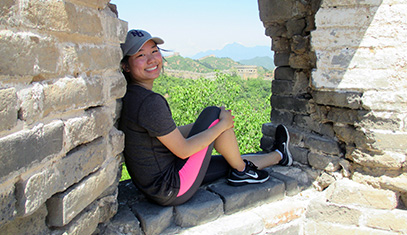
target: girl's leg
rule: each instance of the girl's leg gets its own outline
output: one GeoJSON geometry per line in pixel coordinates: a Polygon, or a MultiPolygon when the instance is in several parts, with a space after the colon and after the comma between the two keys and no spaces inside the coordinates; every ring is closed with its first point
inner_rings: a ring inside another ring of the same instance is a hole
{"type": "MultiPolygon", "coordinates": [[[[178,205],[183,203],[190,199],[194,195],[201,185],[207,171],[209,164],[211,160],[211,155],[213,147],[213,143],[206,148],[196,153],[191,156],[186,160],[179,159],[176,167],[179,169],[180,183],[180,189],[178,194],[176,198],[170,205],[178,205]]],[[[188,137],[192,136],[205,130],[211,127],[216,124],[219,120],[219,116],[220,110],[218,107],[209,107],[204,109],[192,127],[188,137]]]]}
{"type": "Polygon", "coordinates": [[[263,154],[250,154],[241,156],[235,134],[233,129],[229,129],[220,135],[215,141],[214,147],[219,153],[223,155],[230,165],[231,167],[240,171],[244,170],[245,164],[243,160],[244,159],[248,160],[252,162],[260,169],[273,165],[277,164],[281,159],[281,155],[276,152],[267,153],[263,154]]]}

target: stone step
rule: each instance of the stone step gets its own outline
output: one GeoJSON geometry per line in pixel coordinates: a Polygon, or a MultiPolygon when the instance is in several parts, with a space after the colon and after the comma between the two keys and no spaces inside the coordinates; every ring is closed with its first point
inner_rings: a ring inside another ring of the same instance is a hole
{"type": "Polygon", "coordinates": [[[292,218],[298,218],[306,208],[289,203],[287,206],[266,209],[266,213],[257,210],[258,213],[253,214],[256,209],[266,205],[273,207],[274,202],[282,202],[285,197],[297,194],[300,190],[296,179],[273,171],[270,169],[266,169],[270,174],[270,179],[266,182],[262,184],[254,184],[241,186],[237,187],[228,185],[225,179],[207,185],[203,185],[194,196],[187,202],[178,206],[161,206],[147,201],[141,193],[135,187],[130,180],[120,182],[118,199],[119,203],[119,209],[117,214],[107,226],[103,234],[159,234],[198,233],[200,227],[218,227],[218,230],[226,229],[230,232],[242,227],[251,232],[247,234],[256,233],[257,230],[263,230],[266,225],[275,223],[270,221],[286,220],[292,218]],[[228,219],[232,221],[232,227],[224,226],[228,223],[228,219]],[[267,218],[263,218],[257,214],[263,215],[267,215],[267,218]],[[257,226],[258,222],[262,224],[257,226]],[[265,225],[265,221],[269,221],[265,225]]]}

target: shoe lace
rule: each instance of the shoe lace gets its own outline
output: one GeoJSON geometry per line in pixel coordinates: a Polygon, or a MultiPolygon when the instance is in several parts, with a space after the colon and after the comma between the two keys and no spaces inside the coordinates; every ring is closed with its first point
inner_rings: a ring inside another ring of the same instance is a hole
{"type": "Polygon", "coordinates": [[[251,169],[257,170],[258,168],[255,164],[250,161],[246,161],[247,166],[251,169]]]}

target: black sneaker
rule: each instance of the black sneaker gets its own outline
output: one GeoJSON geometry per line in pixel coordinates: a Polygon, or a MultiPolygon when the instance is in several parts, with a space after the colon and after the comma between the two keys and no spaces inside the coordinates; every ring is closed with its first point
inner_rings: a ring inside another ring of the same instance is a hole
{"type": "Polygon", "coordinates": [[[245,170],[241,172],[240,172],[235,169],[231,170],[231,171],[227,180],[229,184],[235,186],[239,186],[247,184],[263,183],[269,179],[269,175],[266,171],[256,169],[259,168],[252,163],[252,162],[245,160],[244,160],[246,164],[245,170]]]}
{"type": "Polygon", "coordinates": [[[279,163],[277,164],[284,166],[288,166],[292,165],[293,161],[292,156],[289,150],[289,143],[290,139],[288,130],[285,126],[281,124],[277,126],[275,136],[275,142],[273,148],[272,148],[274,151],[278,149],[283,155],[283,156],[279,163]]]}

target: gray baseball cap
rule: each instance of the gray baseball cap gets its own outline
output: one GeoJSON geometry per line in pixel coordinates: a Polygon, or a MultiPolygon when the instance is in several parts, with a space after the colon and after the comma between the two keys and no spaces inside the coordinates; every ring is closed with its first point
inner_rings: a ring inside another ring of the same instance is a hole
{"type": "Polygon", "coordinates": [[[123,57],[128,55],[129,56],[136,54],[140,49],[148,40],[152,40],[156,43],[159,44],[163,44],[164,42],[161,38],[157,37],[152,37],[151,34],[143,30],[139,30],[131,29],[127,34],[126,38],[125,43],[120,44],[123,53],[123,57]]]}

